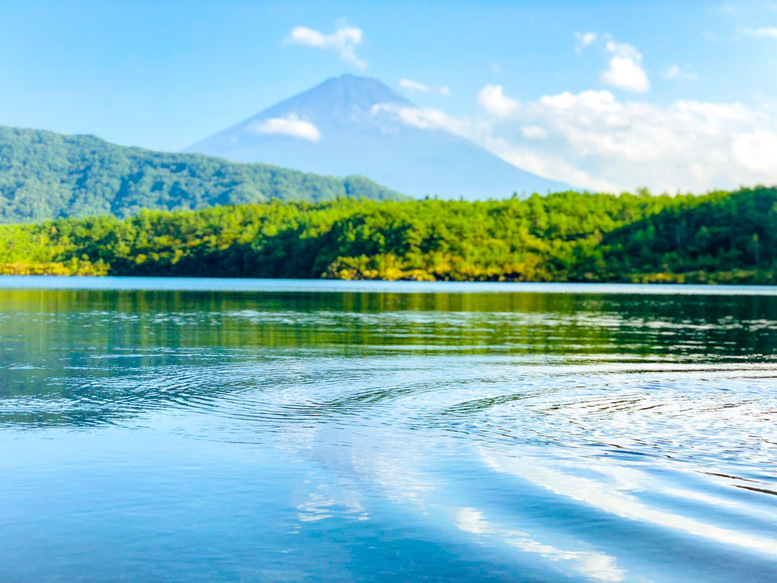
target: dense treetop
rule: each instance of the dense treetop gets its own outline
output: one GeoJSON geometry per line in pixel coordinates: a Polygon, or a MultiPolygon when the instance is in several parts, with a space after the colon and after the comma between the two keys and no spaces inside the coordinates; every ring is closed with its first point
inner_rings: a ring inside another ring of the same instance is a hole
{"type": "Polygon", "coordinates": [[[20,129],[0,126],[0,223],[29,222],[63,217],[111,214],[122,217],[134,215],[144,208],[170,210],[203,208],[214,205],[258,203],[274,199],[318,202],[348,195],[374,199],[400,198],[399,194],[362,177],[352,176],[344,179],[314,175],[262,164],[242,164],[197,154],[163,153],[115,145],[92,136],[72,136],[37,130],[20,129]]]}
{"type": "Polygon", "coordinates": [[[709,282],[776,283],[777,268],[777,188],[757,188],[697,196],[606,195],[570,192],[501,201],[475,202],[428,200],[382,201],[346,198],[320,203],[299,202],[222,206],[196,211],[143,210],[134,217],[122,219],[111,216],[60,219],[32,225],[0,225],[0,271],[7,273],[44,273],[83,274],[376,279],[544,281],[709,282]]]}

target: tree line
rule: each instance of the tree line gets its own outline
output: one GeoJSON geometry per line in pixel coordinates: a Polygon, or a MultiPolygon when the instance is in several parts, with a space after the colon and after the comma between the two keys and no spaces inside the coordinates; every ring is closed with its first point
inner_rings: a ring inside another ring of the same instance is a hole
{"type": "Polygon", "coordinates": [[[646,192],[619,195],[567,192],[517,199],[470,202],[432,199],[379,201],[344,197],[319,203],[300,201],[218,206],[196,211],[143,210],[131,217],[104,216],[57,219],[34,224],[0,226],[0,272],[7,274],[51,274],[149,276],[264,277],[411,280],[512,281],[775,283],[777,269],[777,188],[759,187],[704,195],[654,196],[646,192]]]}

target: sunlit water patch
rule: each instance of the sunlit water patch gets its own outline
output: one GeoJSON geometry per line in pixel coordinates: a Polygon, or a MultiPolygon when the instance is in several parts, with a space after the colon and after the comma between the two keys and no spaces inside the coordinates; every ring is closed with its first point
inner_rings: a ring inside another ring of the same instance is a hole
{"type": "Polygon", "coordinates": [[[229,292],[227,282],[212,290],[8,290],[0,292],[0,472],[0,579],[20,581],[119,580],[284,581],[351,580],[720,581],[774,581],[777,573],[777,297],[582,293],[470,293],[466,286],[455,293],[392,291],[317,290],[297,281],[293,288],[229,292]]]}

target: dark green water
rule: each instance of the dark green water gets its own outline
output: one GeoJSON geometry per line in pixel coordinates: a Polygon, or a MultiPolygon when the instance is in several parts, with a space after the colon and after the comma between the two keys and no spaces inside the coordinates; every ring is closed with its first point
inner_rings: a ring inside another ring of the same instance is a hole
{"type": "Polygon", "coordinates": [[[777,574],[777,299],[772,290],[671,288],[590,286],[452,285],[162,280],[0,279],[0,581],[393,581],[397,580],[568,581],[775,581],[777,574]]]}

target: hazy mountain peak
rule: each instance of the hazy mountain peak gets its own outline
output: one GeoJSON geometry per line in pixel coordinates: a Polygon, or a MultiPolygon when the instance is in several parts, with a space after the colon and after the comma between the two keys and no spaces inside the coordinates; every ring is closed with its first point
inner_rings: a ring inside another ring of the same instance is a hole
{"type": "Polygon", "coordinates": [[[398,109],[417,107],[377,79],[348,74],[328,79],[315,87],[281,102],[191,147],[185,151],[205,153],[243,162],[263,162],[313,172],[342,176],[358,174],[380,181],[401,192],[415,196],[434,195],[473,198],[505,198],[515,193],[569,189],[567,185],[550,181],[517,168],[462,137],[412,122],[412,116],[393,115],[398,109]]]}
{"type": "Polygon", "coordinates": [[[385,103],[392,103],[412,106],[413,104],[376,79],[347,74],[335,78],[331,78],[312,88],[262,111],[246,121],[255,121],[274,118],[285,118],[291,115],[310,121],[316,120],[325,123],[337,120],[341,122],[353,119],[354,115],[370,113],[375,105],[385,103]]]}
{"type": "Polygon", "coordinates": [[[411,102],[399,95],[386,85],[374,78],[346,74],[339,77],[328,79],[317,86],[305,92],[298,97],[306,96],[315,99],[320,104],[324,104],[329,100],[333,103],[343,103],[367,109],[378,103],[400,103],[412,106],[411,102]]]}

